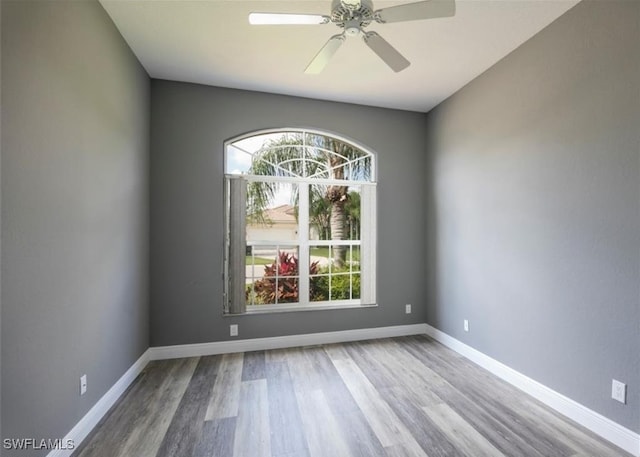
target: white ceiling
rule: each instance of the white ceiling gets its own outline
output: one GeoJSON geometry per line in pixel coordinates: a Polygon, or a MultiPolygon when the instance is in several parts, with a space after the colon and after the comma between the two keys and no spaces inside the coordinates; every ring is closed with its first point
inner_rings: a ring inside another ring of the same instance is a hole
{"type": "MultiPolygon", "coordinates": [[[[394,73],[358,38],[349,38],[320,75],[306,75],[303,70],[330,36],[341,30],[333,24],[306,26],[250,26],[247,19],[248,12],[296,12],[329,14],[331,0],[271,1],[220,0],[198,1],[176,0],[99,0],[151,77],[225,87],[245,89],[424,112],[428,111],[476,77],[577,3],[577,0],[457,0],[457,14],[452,18],[435,19],[389,24],[372,24],[366,30],[375,30],[411,61],[411,66],[400,73],[394,73]]],[[[374,1],[375,10],[412,1],[374,1]]]]}

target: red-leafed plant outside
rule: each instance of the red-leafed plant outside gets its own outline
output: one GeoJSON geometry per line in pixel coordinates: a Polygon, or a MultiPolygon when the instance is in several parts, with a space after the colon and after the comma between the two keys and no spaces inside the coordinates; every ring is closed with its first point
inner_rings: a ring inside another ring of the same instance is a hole
{"type": "MultiPolygon", "coordinates": [[[[292,254],[285,252],[280,252],[277,257],[277,261],[270,265],[266,265],[263,278],[255,282],[253,287],[255,294],[256,303],[292,303],[299,302],[299,270],[298,259],[292,254]]],[[[318,261],[310,263],[309,274],[313,275],[318,273],[318,261]]]]}

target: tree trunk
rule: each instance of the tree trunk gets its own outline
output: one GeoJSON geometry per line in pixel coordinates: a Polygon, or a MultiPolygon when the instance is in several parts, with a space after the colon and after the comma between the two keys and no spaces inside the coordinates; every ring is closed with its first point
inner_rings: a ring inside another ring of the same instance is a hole
{"type": "MultiPolygon", "coordinates": [[[[348,198],[347,194],[348,186],[329,186],[327,193],[327,198],[331,205],[331,217],[330,221],[331,229],[331,239],[334,241],[340,241],[345,239],[346,224],[345,207],[348,198]]],[[[342,157],[347,155],[347,145],[343,144],[339,145],[333,140],[328,140],[327,148],[341,155],[330,155],[327,157],[332,179],[341,180],[345,178],[344,161],[342,157]]],[[[338,268],[342,268],[345,264],[347,251],[345,246],[334,246],[334,265],[338,268]]]]}
{"type": "MultiPolygon", "coordinates": [[[[346,239],[344,231],[345,225],[345,216],[344,201],[335,201],[332,203],[331,220],[331,239],[335,241],[346,239]]],[[[334,246],[334,266],[341,269],[345,264],[346,258],[346,246],[334,246]]]]}

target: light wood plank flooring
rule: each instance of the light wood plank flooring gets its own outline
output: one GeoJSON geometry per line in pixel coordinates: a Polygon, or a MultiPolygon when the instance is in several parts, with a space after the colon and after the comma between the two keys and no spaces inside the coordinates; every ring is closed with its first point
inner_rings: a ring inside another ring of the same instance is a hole
{"type": "Polygon", "coordinates": [[[447,457],[617,457],[630,455],[609,444],[426,336],[415,336],[362,342],[151,362],[77,451],[73,457],[358,457],[395,457],[412,456],[447,457]]]}

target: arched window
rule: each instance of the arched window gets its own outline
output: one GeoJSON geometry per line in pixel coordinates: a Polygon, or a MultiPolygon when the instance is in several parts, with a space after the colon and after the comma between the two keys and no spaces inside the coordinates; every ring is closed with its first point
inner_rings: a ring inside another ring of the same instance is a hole
{"type": "Polygon", "coordinates": [[[225,146],[226,243],[225,256],[225,312],[232,314],[263,310],[282,310],[371,305],[375,303],[375,156],[364,148],[346,140],[321,132],[289,129],[257,132],[228,141],[225,146]]]}

